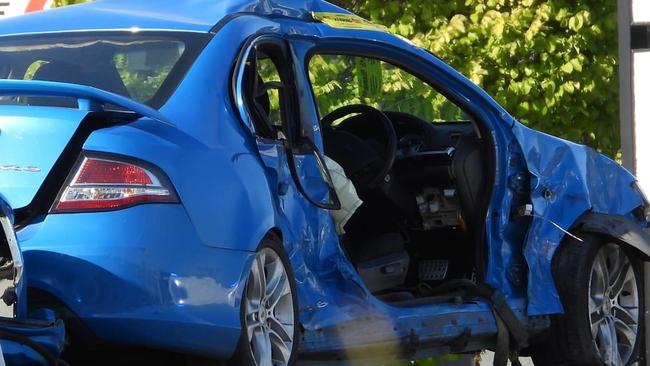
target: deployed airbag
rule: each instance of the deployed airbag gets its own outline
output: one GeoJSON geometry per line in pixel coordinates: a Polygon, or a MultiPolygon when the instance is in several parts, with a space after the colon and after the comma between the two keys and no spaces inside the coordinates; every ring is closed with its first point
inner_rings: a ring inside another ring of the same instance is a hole
{"type": "Polygon", "coordinates": [[[335,223],[337,233],[341,235],[345,233],[344,226],[360,206],[364,202],[360,199],[352,182],[346,175],[344,169],[334,160],[325,156],[325,162],[331,176],[333,185],[341,204],[341,208],[338,210],[332,210],[331,213],[335,223]]]}

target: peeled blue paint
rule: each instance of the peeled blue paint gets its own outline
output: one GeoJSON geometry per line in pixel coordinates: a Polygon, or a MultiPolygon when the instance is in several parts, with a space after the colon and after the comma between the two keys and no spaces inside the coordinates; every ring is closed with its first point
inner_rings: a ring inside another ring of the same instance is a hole
{"type": "Polygon", "coordinates": [[[562,313],[563,309],[552,275],[551,266],[553,255],[568,231],[583,214],[589,211],[613,215],[629,215],[631,211],[643,204],[641,197],[632,188],[635,177],[614,161],[588,147],[570,142],[530,129],[519,123],[514,123],[513,131],[521,146],[531,176],[531,193],[534,215],[524,247],[524,255],[529,266],[528,285],[528,316],[547,314],[562,313]]]}

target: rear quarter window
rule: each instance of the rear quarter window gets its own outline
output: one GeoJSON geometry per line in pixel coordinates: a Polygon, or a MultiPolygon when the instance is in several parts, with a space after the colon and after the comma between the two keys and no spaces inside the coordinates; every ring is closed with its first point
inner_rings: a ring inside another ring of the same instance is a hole
{"type": "MultiPolygon", "coordinates": [[[[210,38],[208,34],[180,32],[83,32],[85,33],[51,34],[6,37],[0,37],[0,79],[35,80],[70,83],[90,86],[130,98],[158,109],[169,98],[205,45],[210,38]]],[[[0,103],[41,104],[42,98],[31,98],[23,97],[1,98],[0,103]]],[[[67,106],[67,102],[59,106],[67,106]]]]}

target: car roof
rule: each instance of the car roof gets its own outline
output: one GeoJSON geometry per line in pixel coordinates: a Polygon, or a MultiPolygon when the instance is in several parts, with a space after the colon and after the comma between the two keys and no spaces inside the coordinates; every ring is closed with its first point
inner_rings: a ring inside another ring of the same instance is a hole
{"type": "Polygon", "coordinates": [[[286,17],[309,20],[312,11],[323,12],[350,13],[348,11],[322,0],[149,0],[98,0],[98,1],[49,10],[0,20],[0,36],[30,33],[36,33],[99,30],[128,30],[132,29],[207,32],[213,30],[217,23],[239,13],[251,13],[263,16],[286,17]]]}

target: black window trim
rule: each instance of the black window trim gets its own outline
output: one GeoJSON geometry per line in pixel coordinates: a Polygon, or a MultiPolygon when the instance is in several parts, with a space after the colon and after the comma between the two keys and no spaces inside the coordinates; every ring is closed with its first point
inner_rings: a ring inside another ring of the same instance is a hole
{"type": "Polygon", "coordinates": [[[251,131],[257,138],[266,143],[282,143],[281,139],[277,137],[266,136],[257,131],[250,108],[243,93],[245,92],[244,81],[244,72],[245,64],[251,56],[251,51],[260,46],[270,45],[275,46],[286,56],[286,66],[279,67],[278,70],[283,86],[284,96],[280,97],[282,121],[282,130],[284,138],[291,139],[295,136],[295,130],[299,124],[297,115],[298,105],[296,97],[295,71],[289,50],[289,45],[286,39],[277,34],[269,33],[260,33],[252,36],[245,42],[239,53],[232,72],[231,81],[231,94],[232,102],[242,121],[251,131]]]}

